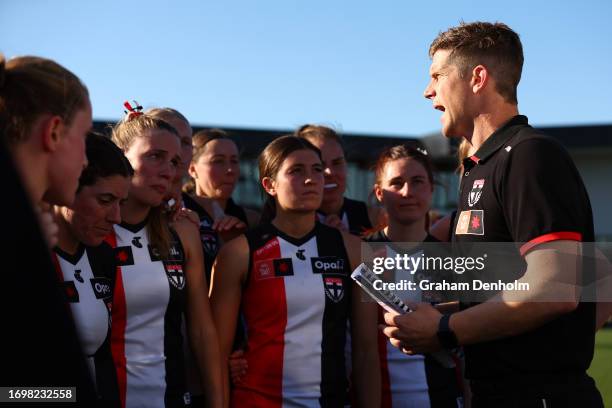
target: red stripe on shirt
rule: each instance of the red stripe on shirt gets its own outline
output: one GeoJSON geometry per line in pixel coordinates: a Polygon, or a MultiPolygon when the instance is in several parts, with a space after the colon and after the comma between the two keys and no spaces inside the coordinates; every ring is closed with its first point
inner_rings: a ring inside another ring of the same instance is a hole
{"type": "Polygon", "coordinates": [[[231,407],[259,407],[270,408],[282,406],[282,399],[284,343],[284,337],[287,321],[287,303],[284,282],[284,278],[274,276],[273,259],[281,258],[280,246],[278,238],[274,238],[258,249],[252,252],[250,275],[248,285],[243,293],[242,300],[242,310],[248,330],[248,344],[245,356],[249,367],[244,378],[233,390],[231,400],[231,407]]]}
{"type": "MultiPolygon", "coordinates": [[[[113,295],[113,304],[111,314],[112,318],[111,331],[111,352],[115,367],[117,378],[120,399],[122,408],[126,408],[126,399],[127,379],[125,349],[125,341],[126,319],[127,310],[124,287],[123,287],[121,267],[117,266],[116,269],[115,283],[113,295]]],[[[117,248],[116,236],[114,232],[104,239],[112,248],[117,248]]]]}
{"type": "Polygon", "coordinates": [[[525,256],[527,252],[528,252],[536,246],[540,244],[553,241],[560,240],[582,241],[582,234],[575,232],[554,232],[537,237],[522,245],[520,249],[521,256],[525,256]]]}

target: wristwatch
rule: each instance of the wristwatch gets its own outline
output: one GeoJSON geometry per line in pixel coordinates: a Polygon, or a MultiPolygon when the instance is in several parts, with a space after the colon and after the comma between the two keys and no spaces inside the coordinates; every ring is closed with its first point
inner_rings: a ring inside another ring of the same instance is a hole
{"type": "Polygon", "coordinates": [[[449,325],[450,314],[443,314],[439,322],[437,334],[438,339],[443,348],[449,350],[455,349],[459,346],[457,338],[455,334],[451,329],[449,325]]]}

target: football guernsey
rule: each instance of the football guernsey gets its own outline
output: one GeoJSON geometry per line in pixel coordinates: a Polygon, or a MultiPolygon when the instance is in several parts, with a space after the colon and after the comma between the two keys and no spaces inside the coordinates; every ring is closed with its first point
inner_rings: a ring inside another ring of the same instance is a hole
{"type": "MultiPolygon", "coordinates": [[[[388,408],[454,408],[462,406],[462,399],[458,384],[458,380],[461,374],[457,368],[445,368],[431,356],[418,354],[411,356],[405,354],[391,344],[386,336],[379,330],[378,341],[382,388],[381,399],[381,407],[388,408]]],[[[366,242],[390,242],[389,238],[382,230],[365,238],[366,242]]],[[[414,291],[413,295],[418,297],[409,300],[418,302],[423,301],[420,291],[414,291]]],[[[392,247],[388,247],[386,256],[393,258],[397,251],[392,247]]],[[[379,307],[379,324],[384,324],[384,310],[379,307]]],[[[435,237],[428,235],[424,241],[429,243],[440,242],[435,237]]],[[[420,273],[413,274],[407,273],[401,277],[411,277],[417,280],[420,273]]],[[[406,292],[396,294],[405,300],[406,292]]],[[[418,253],[418,249],[413,250],[418,253]]]]}
{"type": "Polygon", "coordinates": [[[82,348],[87,360],[88,367],[102,405],[107,406],[118,406],[118,400],[117,380],[114,369],[110,346],[110,318],[115,270],[112,248],[105,243],[96,248],[87,247],[80,244],[75,253],[69,254],[56,247],[52,258],[54,262],[60,286],[70,307],[82,348]]]}
{"type": "Polygon", "coordinates": [[[336,229],[317,223],[312,231],[300,239],[289,237],[270,224],[264,224],[246,233],[250,253],[248,275],[241,300],[248,336],[248,343],[245,355],[249,368],[243,379],[232,391],[231,406],[236,407],[341,407],[345,399],[347,385],[344,356],[347,321],[351,304],[350,265],[341,233],[336,229]]]}
{"type": "Polygon", "coordinates": [[[203,251],[207,283],[210,284],[212,266],[220,247],[220,239],[218,234],[212,227],[214,223],[213,217],[193,198],[189,195],[184,193],[182,194],[184,207],[197,213],[200,219],[199,230],[201,243],[203,251]]]}
{"type": "MultiPolygon", "coordinates": [[[[339,216],[344,227],[352,234],[360,236],[367,230],[372,228],[368,213],[367,205],[361,201],[353,200],[345,197],[343,203],[339,216]]],[[[319,221],[324,222],[327,215],[321,212],[317,213],[319,221]]]]}
{"type": "Polygon", "coordinates": [[[168,258],[162,260],[157,249],[149,244],[146,221],[137,225],[120,224],[114,226],[114,234],[106,238],[115,249],[115,258],[118,267],[113,301],[111,346],[118,379],[121,400],[124,407],[172,407],[188,405],[191,397],[185,392],[184,361],[182,343],[181,322],[186,300],[186,283],[184,269],[184,252],[179,239],[174,230],[168,258]]]}

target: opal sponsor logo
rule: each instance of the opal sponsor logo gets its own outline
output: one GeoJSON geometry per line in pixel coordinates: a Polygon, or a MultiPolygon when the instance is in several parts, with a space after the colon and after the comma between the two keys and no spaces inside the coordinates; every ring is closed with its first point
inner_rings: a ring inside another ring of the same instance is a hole
{"type": "Polygon", "coordinates": [[[344,272],[344,260],[341,258],[333,256],[326,257],[319,257],[311,258],[311,261],[313,273],[319,273],[323,274],[330,273],[336,273],[340,274],[344,272]]]}
{"type": "Polygon", "coordinates": [[[91,278],[90,281],[96,299],[105,299],[111,297],[113,293],[110,279],[106,278],[91,278]]]}

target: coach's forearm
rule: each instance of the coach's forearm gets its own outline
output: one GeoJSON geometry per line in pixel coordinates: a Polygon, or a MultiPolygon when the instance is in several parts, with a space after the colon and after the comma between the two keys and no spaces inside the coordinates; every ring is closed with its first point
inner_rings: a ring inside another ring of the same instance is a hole
{"type": "Polygon", "coordinates": [[[571,302],[504,302],[500,299],[483,303],[454,314],[450,317],[450,327],[455,333],[460,344],[465,345],[517,335],[539,327],[551,320],[575,309],[576,304],[571,302]]]}

